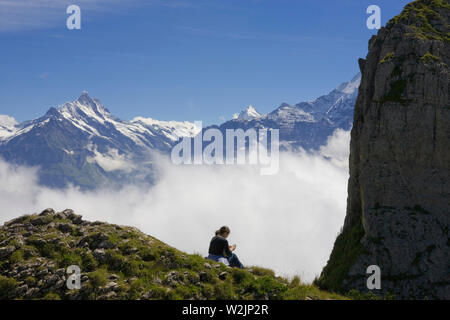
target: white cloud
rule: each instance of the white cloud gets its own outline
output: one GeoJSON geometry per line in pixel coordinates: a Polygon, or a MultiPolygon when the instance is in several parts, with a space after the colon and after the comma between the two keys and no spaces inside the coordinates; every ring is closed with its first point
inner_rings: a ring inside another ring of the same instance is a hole
{"type": "Polygon", "coordinates": [[[126,1],[120,0],[22,0],[0,0],[0,32],[5,32],[21,30],[29,30],[53,27],[60,25],[64,29],[66,19],[69,15],[65,12],[68,6],[74,4],[78,5],[81,9],[82,15],[82,21],[84,21],[83,10],[89,10],[91,17],[93,12],[105,14],[138,6],[161,6],[181,9],[192,6],[196,2],[173,0],[128,0],[126,1]]]}
{"type": "Polygon", "coordinates": [[[7,128],[13,127],[19,123],[12,117],[7,115],[0,115],[0,126],[9,127],[7,128]]]}
{"type": "Polygon", "coordinates": [[[18,124],[16,120],[12,117],[5,115],[0,115],[0,141],[1,141],[10,137],[14,135],[17,130],[18,129],[14,127],[18,124]]]}
{"type": "MultiPolygon", "coordinates": [[[[36,212],[50,206],[58,210],[71,208],[88,220],[101,220],[113,223],[136,226],[146,233],[152,235],[173,246],[190,253],[196,252],[206,255],[210,239],[216,229],[223,225],[231,227],[230,243],[237,243],[237,254],[245,265],[258,265],[273,268],[280,274],[287,275],[299,274],[305,281],[311,281],[318,275],[328,259],[336,236],[344,221],[347,193],[348,168],[342,160],[326,159],[318,153],[312,154],[302,152],[296,155],[285,153],[280,154],[280,172],[272,176],[260,176],[258,167],[246,166],[190,166],[176,167],[169,163],[160,162],[161,179],[153,188],[143,189],[131,185],[118,191],[100,190],[93,192],[82,192],[76,189],[52,190],[37,186],[35,169],[17,168],[0,161],[0,205],[3,209],[0,214],[0,223],[22,214],[36,212]]],[[[330,139],[328,147],[322,149],[328,156],[348,157],[348,132],[338,132],[330,139]]]]}
{"type": "Polygon", "coordinates": [[[321,147],[319,151],[319,154],[330,159],[335,164],[339,166],[348,166],[348,157],[350,141],[350,136],[349,132],[341,129],[338,129],[329,137],[326,145],[321,147]]]}
{"type": "Polygon", "coordinates": [[[108,148],[108,151],[105,153],[100,153],[95,146],[91,145],[91,148],[94,154],[94,157],[87,157],[87,162],[93,163],[95,162],[103,169],[108,172],[119,170],[126,172],[131,172],[135,167],[131,159],[127,159],[126,154],[119,154],[119,150],[112,148],[108,148]]]}

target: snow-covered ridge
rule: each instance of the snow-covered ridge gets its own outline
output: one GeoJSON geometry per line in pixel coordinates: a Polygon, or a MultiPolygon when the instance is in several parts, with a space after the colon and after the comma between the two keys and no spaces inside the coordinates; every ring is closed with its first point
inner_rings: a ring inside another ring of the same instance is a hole
{"type": "Polygon", "coordinates": [[[131,124],[145,128],[151,128],[157,130],[161,130],[165,132],[167,137],[173,141],[177,141],[181,137],[193,137],[198,134],[202,129],[194,124],[194,123],[186,121],[182,122],[174,121],[162,121],[149,118],[140,117],[136,117],[131,120],[131,124]]]}
{"type": "MultiPolygon", "coordinates": [[[[160,121],[151,118],[137,117],[129,121],[122,120],[114,116],[101,103],[98,99],[91,98],[87,92],[83,92],[77,100],[64,103],[56,107],[52,107],[40,118],[18,124],[13,118],[6,116],[0,116],[0,146],[5,150],[14,150],[10,153],[26,160],[28,156],[23,150],[28,149],[35,144],[36,139],[42,142],[44,153],[50,151],[60,155],[61,163],[54,164],[43,156],[40,164],[42,168],[66,165],[80,174],[80,181],[84,182],[90,173],[84,171],[75,164],[84,162],[99,169],[96,178],[101,181],[110,175],[123,174],[133,176],[137,175],[143,180],[149,173],[148,164],[152,162],[153,152],[166,154],[181,137],[194,137],[202,130],[192,122],[160,121]],[[51,144],[53,137],[59,137],[64,144],[51,144]],[[19,144],[9,144],[12,140],[20,136],[19,144]],[[76,161],[67,160],[68,156],[76,161]]],[[[47,183],[52,184],[62,175],[58,174],[52,176],[47,183]]],[[[77,182],[78,177],[74,177],[70,182],[77,182]]],[[[65,177],[57,183],[65,183],[65,177]]]]}
{"type": "Polygon", "coordinates": [[[4,143],[15,137],[28,132],[37,124],[31,121],[19,124],[14,118],[6,115],[0,115],[0,143],[4,143]]]}
{"type": "Polygon", "coordinates": [[[253,105],[251,105],[246,108],[246,109],[242,111],[238,114],[236,114],[232,117],[235,119],[242,120],[250,120],[261,117],[261,114],[255,109],[253,105]]]}
{"type": "Polygon", "coordinates": [[[130,121],[123,121],[113,116],[101,103],[98,99],[92,99],[87,92],[83,92],[77,101],[67,103],[57,109],[66,119],[71,121],[81,129],[98,136],[102,136],[101,132],[104,126],[108,127],[112,126],[123,135],[127,137],[140,146],[149,146],[148,137],[155,137],[159,135],[163,136],[171,141],[176,141],[182,137],[192,137],[202,130],[196,127],[193,123],[186,121],[182,122],[172,121],[160,121],[150,118],[136,117],[130,121]],[[96,128],[99,124],[101,128],[96,128]]]}
{"type": "Polygon", "coordinates": [[[281,104],[277,109],[267,114],[261,115],[252,105],[238,114],[233,114],[233,121],[242,121],[255,120],[259,121],[272,120],[278,123],[283,127],[288,128],[292,127],[297,122],[318,122],[322,121],[331,122],[338,120],[332,112],[342,112],[348,109],[352,109],[361,80],[361,74],[357,73],[350,81],[342,83],[328,94],[308,102],[302,102],[295,105],[291,105],[286,103],[281,104]]]}
{"type": "Polygon", "coordinates": [[[314,122],[315,120],[314,116],[310,113],[302,109],[295,106],[291,106],[286,104],[284,104],[278,108],[274,111],[267,115],[268,119],[277,121],[281,124],[286,126],[290,126],[294,123],[298,121],[307,122],[314,122]]]}
{"type": "Polygon", "coordinates": [[[358,73],[351,81],[342,83],[341,85],[336,88],[336,90],[342,92],[346,94],[354,94],[357,90],[360,84],[361,80],[361,73],[358,73]]]}
{"type": "MultiPolygon", "coordinates": [[[[144,147],[152,147],[153,143],[149,142],[149,138],[158,139],[158,136],[165,140],[176,141],[182,137],[193,137],[202,129],[197,127],[193,123],[186,121],[182,122],[172,121],[160,121],[149,118],[137,117],[130,121],[126,121],[119,119],[111,114],[101,103],[98,99],[91,98],[85,90],[77,100],[60,105],[56,108],[51,108],[44,117],[19,124],[12,117],[0,115],[0,141],[5,142],[13,138],[29,131],[36,126],[45,126],[52,119],[59,121],[66,120],[79,130],[92,136],[100,137],[107,140],[111,140],[110,132],[114,129],[125,137],[130,139],[137,145],[144,147]]],[[[161,143],[167,145],[167,141],[161,143]]]]}
{"type": "Polygon", "coordinates": [[[82,119],[87,117],[93,119],[98,122],[103,123],[108,118],[112,117],[108,110],[102,105],[98,99],[92,99],[85,90],[77,100],[72,102],[68,102],[58,108],[59,113],[63,115],[66,119],[82,119]]]}

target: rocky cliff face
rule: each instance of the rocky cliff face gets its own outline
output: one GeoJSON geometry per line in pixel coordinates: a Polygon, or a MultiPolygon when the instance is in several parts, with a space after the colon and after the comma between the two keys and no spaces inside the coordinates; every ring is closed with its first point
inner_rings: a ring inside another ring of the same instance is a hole
{"type": "Polygon", "coordinates": [[[355,108],[354,123],[351,135],[350,172],[347,213],[343,230],[336,240],[332,254],[318,281],[321,287],[341,291],[352,289],[368,292],[366,268],[370,265],[378,265],[381,270],[381,289],[372,291],[379,294],[393,293],[399,298],[427,298],[450,299],[450,108],[449,95],[450,87],[449,74],[450,54],[450,5],[448,0],[419,0],[408,4],[400,15],[394,18],[369,41],[369,52],[365,60],[360,60],[362,79],[355,108]]]}

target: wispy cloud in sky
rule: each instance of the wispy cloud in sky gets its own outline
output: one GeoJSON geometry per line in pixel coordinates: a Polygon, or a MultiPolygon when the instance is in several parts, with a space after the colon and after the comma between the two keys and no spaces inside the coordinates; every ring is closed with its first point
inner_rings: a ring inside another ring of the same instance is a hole
{"type": "Polygon", "coordinates": [[[39,77],[39,78],[43,80],[48,78],[49,74],[48,72],[44,72],[40,74],[39,77]]]}
{"type": "Polygon", "coordinates": [[[191,1],[175,0],[129,0],[125,1],[121,0],[24,0],[0,0],[0,32],[5,32],[23,30],[32,30],[53,27],[60,23],[63,28],[65,25],[65,21],[68,16],[65,11],[69,5],[76,4],[83,10],[88,10],[98,12],[113,12],[123,8],[141,5],[160,6],[175,8],[185,8],[193,5],[191,1]]]}

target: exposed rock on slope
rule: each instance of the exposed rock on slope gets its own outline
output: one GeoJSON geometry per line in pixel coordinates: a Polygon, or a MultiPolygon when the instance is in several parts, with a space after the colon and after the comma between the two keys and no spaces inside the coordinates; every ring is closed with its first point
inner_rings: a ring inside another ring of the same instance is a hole
{"type": "Polygon", "coordinates": [[[46,209],[40,214],[23,216],[5,223],[0,229],[0,299],[307,299],[338,299],[340,296],[323,292],[312,286],[300,284],[298,280],[289,281],[275,276],[272,270],[255,267],[246,270],[232,269],[197,255],[189,255],[179,251],[150,236],[146,235],[134,228],[108,224],[103,222],[87,222],[71,210],[56,212],[52,209],[46,209]],[[78,265],[81,270],[81,289],[69,290],[66,285],[67,269],[71,265],[78,265]]]}
{"type": "Polygon", "coordinates": [[[336,241],[329,261],[317,283],[323,288],[344,291],[354,288],[366,292],[367,266],[375,264],[381,268],[381,290],[375,291],[381,294],[392,292],[399,298],[431,298],[450,299],[450,105],[449,98],[450,84],[449,77],[450,51],[450,6],[448,0],[420,0],[408,4],[400,15],[394,18],[371,39],[366,60],[360,60],[362,79],[355,108],[354,123],[351,135],[350,172],[347,213],[343,231],[336,241]]]}

